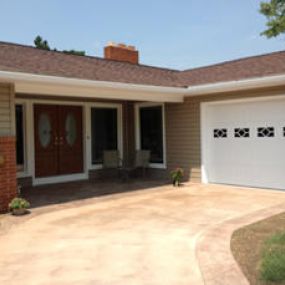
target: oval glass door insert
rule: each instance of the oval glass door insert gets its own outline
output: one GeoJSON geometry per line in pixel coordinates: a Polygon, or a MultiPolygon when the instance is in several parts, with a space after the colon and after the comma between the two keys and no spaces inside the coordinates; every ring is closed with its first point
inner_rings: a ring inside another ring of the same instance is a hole
{"type": "Polygon", "coordinates": [[[77,137],[76,120],[74,114],[70,113],[69,113],[66,118],[65,125],[65,137],[67,142],[69,146],[73,146],[75,142],[77,137]]]}
{"type": "Polygon", "coordinates": [[[38,131],[39,139],[41,146],[44,148],[48,147],[51,141],[51,123],[48,114],[44,113],[42,113],[39,117],[38,127],[38,131]]]}

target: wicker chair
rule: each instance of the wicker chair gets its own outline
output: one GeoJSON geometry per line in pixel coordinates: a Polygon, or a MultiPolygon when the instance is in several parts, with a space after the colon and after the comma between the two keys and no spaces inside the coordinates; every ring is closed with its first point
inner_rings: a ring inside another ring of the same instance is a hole
{"type": "Polygon", "coordinates": [[[115,169],[119,168],[120,164],[119,150],[105,150],[103,153],[103,168],[108,169],[115,169]]]}
{"type": "Polygon", "coordinates": [[[148,168],[150,159],[150,151],[148,150],[137,150],[135,156],[134,168],[137,169],[141,168],[143,172],[143,177],[145,177],[146,169],[148,168]]]}

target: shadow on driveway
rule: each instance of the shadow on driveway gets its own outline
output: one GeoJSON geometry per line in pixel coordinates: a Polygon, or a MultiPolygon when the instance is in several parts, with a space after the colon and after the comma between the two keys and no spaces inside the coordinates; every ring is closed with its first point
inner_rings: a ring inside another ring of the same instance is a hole
{"type": "Polygon", "coordinates": [[[40,186],[23,188],[21,192],[21,196],[26,199],[31,203],[31,208],[35,208],[50,205],[59,204],[81,200],[86,199],[117,193],[122,193],[141,190],[157,187],[169,184],[165,181],[149,180],[131,180],[127,183],[123,183],[118,181],[108,182],[103,182],[81,181],[64,183],[40,186]]]}

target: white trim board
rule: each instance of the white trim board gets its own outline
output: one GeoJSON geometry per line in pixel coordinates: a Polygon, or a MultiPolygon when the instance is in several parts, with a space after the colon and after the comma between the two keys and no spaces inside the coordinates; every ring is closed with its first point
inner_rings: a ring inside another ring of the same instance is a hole
{"type": "Polygon", "coordinates": [[[15,84],[15,92],[18,93],[48,95],[46,96],[54,95],[59,97],[96,98],[121,100],[140,101],[165,102],[183,102],[183,98],[187,88],[173,87],[155,86],[139,84],[89,80],[74,78],[42,75],[27,73],[3,71],[0,70],[0,81],[10,82],[15,84]]]}
{"type": "MultiPolygon", "coordinates": [[[[26,129],[26,114],[27,112],[25,104],[22,102],[17,103],[15,100],[14,104],[16,108],[16,104],[17,105],[22,107],[22,113],[23,117],[22,119],[23,137],[23,154],[24,164],[22,165],[17,165],[17,169],[19,167],[21,167],[19,171],[17,171],[17,177],[25,177],[25,171],[27,167],[27,145],[26,140],[27,142],[26,129]]],[[[15,136],[16,134],[16,120],[14,120],[15,128],[15,136]]],[[[15,112],[14,116],[16,117],[16,109],[15,112]]]]}
{"type": "Polygon", "coordinates": [[[112,103],[99,103],[95,102],[97,103],[87,103],[86,106],[86,112],[85,117],[87,133],[86,132],[87,148],[87,160],[88,169],[91,170],[102,169],[102,164],[98,164],[94,165],[92,163],[92,155],[91,146],[92,142],[91,123],[91,109],[94,108],[109,108],[116,109],[117,111],[117,141],[120,158],[122,159],[124,154],[123,151],[123,119],[122,108],[122,104],[112,103]]]}
{"type": "Polygon", "coordinates": [[[261,77],[244,79],[232,81],[227,81],[214,83],[189,86],[187,89],[185,97],[190,97],[200,95],[205,95],[217,93],[222,92],[236,91],[243,90],[248,90],[258,88],[270,87],[279,86],[284,86],[285,78],[285,74],[282,75],[278,75],[261,77]]]}
{"type": "Polygon", "coordinates": [[[238,80],[226,81],[189,86],[187,88],[181,87],[172,87],[148,85],[128,83],[90,80],[55,76],[42,75],[30,73],[5,71],[0,70],[0,81],[7,82],[15,84],[15,92],[28,94],[54,95],[59,97],[94,98],[99,98],[121,100],[156,102],[183,102],[185,97],[212,94],[224,92],[243,90],[248,90],[256,88],[279,86],[284,86],[285,78],[285,74],[251,78],[247,78],[238,80]]]}
{"type": "Polygon", "coordinates": [[[285,78],[285,74],[274,75],[268,76],[242,79],[238,80],[226,81],[189,86],[187,88],[181,87],[173,87],[157,86],[138,84],[107,81],[101,81],[43,75],[30,73],[6,71],[0,70],[0,81],[10,82],[15,84],[15,92],[19,93],[49,95],[55,95],[61,97],[74,97],[99,98],[123,100],[130,100],[158,102],[183,102],[184,98],[194,96],[241,90],[248,90],[256,88],[279,86],[284,86],[285,78]]]}

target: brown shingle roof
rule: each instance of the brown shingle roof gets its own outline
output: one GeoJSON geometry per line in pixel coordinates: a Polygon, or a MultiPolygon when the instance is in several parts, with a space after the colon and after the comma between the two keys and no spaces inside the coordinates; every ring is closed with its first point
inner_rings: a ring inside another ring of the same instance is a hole
{"type": "Polygon", "coordinates": [[[86,56],[70,55],[55,51],[47,51],[28,46],[4,42],[0,42],[0,70],[19,72],[84,79],[138,84],[160,86],[179,87],[235,80],[281,74],[285,74],[285,51],[239,59],[209,66],[180,71],[143,65],[139,65],[109,60],[97,57],[86,56]]]}
{"type": "Polygon", "coordinates": [[[60,76],[67,77],[103,81],[108,81],[139,84],[162,86],[180,86],[176,76],[177,72],[173,70],[133,64],[103,59],[98,57],[71,55],[65,54],[61,52],[43,50],[32,47],[15,44],[0,42],[0,70],[32,73],[44,75],[60,76]]]}
{"type": "Polygon", "coordinates": [[[180,72],[179,78],[182,85],[197,85],[204,84],[221,82],[226,81],[232,81],[244,79],[249,78],[261,77],[273,75],[284,74],[285,72],[285,51],[281,51],[268,54],[244,58],[225,62],[213,65],[187,70],[180,72]]]}

